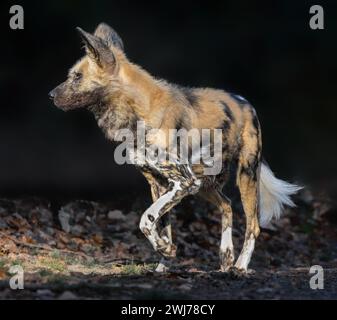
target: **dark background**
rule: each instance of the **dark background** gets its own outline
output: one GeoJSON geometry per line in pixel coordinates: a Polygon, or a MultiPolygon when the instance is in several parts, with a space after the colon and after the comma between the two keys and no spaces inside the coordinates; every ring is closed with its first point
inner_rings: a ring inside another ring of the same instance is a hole
{"type": "Polygon", "coordinates": [[[117,192],[148,192],[145,180],[132,166],[116,166],[113,156],[114,146],[105,139],[90,113],[84,110],[65,113],[55,108],[47,95],[50,90],[65,79],[68,68],[84,54],[74,27],[79,26],[88,31],[93,31],[99,22],[105,21],[118,31],[124,42],[128,57],[154,75],[182,85],[195,86],[207,86],[231,90],[245,96],[257,110],[263,128],[264,156],[279,177],[303,183],[336,196],[337,164],[337,107],[336,102],[337,80],[337,7],[333,1],[258,1],[203,1],[74,1],[59,0],[55,1],[15,1],[1,4],[0,89],[0,196],[32,195],[99,198],[112,196],[117,192]],[[25,30],[11,30],[9,26],[9,7],[14,4],[23,5],[25,12],[25,30]],[[309,7],[314,4],[321,4],[325,11],[325,30],[311,30],[309,26],[309,7]]]}

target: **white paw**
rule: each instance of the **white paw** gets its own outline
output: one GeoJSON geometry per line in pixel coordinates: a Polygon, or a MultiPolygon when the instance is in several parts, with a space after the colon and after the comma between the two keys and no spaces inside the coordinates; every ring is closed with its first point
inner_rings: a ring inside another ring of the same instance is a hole
{"type": "Polygon", "coordinates": [[[163,260],[161,260],[158,264],[158,265],[155,270],[155,272],[162,273],[168,272],[169,268],[169,266],[168,262],[167,262],[163,260]]]}

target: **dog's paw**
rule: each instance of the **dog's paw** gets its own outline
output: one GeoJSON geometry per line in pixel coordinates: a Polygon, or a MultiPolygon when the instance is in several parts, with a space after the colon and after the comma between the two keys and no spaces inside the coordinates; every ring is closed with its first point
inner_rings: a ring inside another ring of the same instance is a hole
{"type": "Polygon", "coordinates": [[[165,257],[172,258],[176,257],[176,254],[177,248],[174,244],[170,244],[170,243],[163,246],[158,247],[157,251],[165,257]]]}
{"type": "Polygon", "coordinates": [[[156,273],[164,273],[168,272],[170,268],[170,264],[167,260],[163,259],[158,263],[158,264],[155,270],[156,273]]]}
{"type": "Polygon", "coordinates": [[[231,272],[232,268],[233,270],[233,265],[221,265],[219,271],[220,272],[227,273],[231,272]]]}

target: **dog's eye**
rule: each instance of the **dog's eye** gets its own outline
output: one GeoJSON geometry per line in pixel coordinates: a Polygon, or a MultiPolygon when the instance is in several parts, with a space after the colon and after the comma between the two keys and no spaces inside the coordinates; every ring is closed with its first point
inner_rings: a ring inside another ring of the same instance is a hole
{"type": "Polygon", "coordinates": [[[82,78],[82,74],[78,72],[74,73],[74,79],[76,80],[80,80],[82,78]]]}

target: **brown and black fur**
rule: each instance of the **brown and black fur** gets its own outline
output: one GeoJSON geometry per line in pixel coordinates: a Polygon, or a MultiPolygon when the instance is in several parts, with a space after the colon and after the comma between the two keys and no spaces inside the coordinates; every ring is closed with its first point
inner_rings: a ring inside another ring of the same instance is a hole
{"type": "MultiPolygon", "coordinates": [[[[171,84],[165,81],[156,79],[140,67],[130,62],[126,57],[121,39],[114,30],[105,24],[100,24],[93,35],[77,28],[85,44],[86,55],[76,63],[69,73],[67,80],[53,90],[50,94],[56,106],[66,111],[77,108],[86,108],[91,111],[108,139],[113,140],[118,129],[127,128],[134,130],[137,121],[143,120],[148,128],[162,129],[163,134],[150,136],[149,143],[165,149],[169,147],[169,129],[223,129],[223,166],[220,174],[213,176],[203,176],[203,164],[195,165],[190,170],[186,166],[173,163],[165,163],[155,167],[144,165],[139,168],[150,184],[154,204],[168,192],[172,192],[172,199],[157,211],[155,217],[147,212],[142,229],[145,235],[153,240],[155,249],[167,257],[175,257],[176,249],[173,243],[168,211],[187,195],[198,194],[218,207],[222,213],[222,231],[232,227],[232,211],[230,199],[222,193],[223,187],[230,179],[230,167],[235,168],[235,182],[240,192],[247,223],[245,247],[249,239],[259,237],[258,208],[258,184],[262,149],[260,125],[254,109],[245,99],[225,91],[206,88],[186,88],[171,84]],[[175,186],[179,186],[179,190],[173,193],[175,186]],[[176,180],[180,183],[175,185],[176,180]]],[[[224,250],[220,250],[221,270],[228,271],[234,264],[234,252],[231,246],[224,250]]]]}

